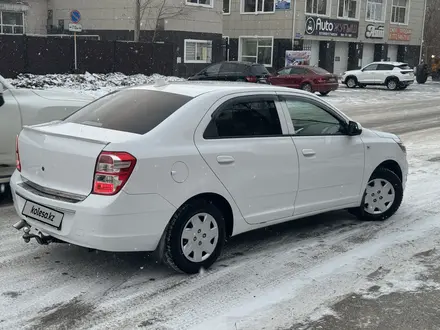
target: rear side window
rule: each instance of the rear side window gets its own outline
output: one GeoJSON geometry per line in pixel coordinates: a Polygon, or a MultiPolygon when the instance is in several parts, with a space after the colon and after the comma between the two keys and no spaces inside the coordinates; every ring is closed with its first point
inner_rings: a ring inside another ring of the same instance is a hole
{"type": "Polygon", "coordinates": [[[224,62],[221,67],[220,72],[221,73],[226,73],[231,74],[229,73],[240,74],[244,74],[248,72],[248,66],[244,64],[234,63],[228,62],[224,62]]]}
{"type": "Polygon", "coordinates": [[[318,67],[313,67],[311,68],[310,69],[310,70],[317,74],[321,74],[323,75],[328,74],[330,73],[326,70],[322,68],[318,67]]]}
{"type": "Polygon", "coordinates": [[[378,64],[377,70],[384,71],[390,71],[394,69],[394,66],[389,64],[378,64]]]}
{"type": "Polygon", "coordinates": [[[127,89],[111,93],[85,106],[65,119],[64,121],[68,122],[126,132],[140,134],[145,134],[157,126],[173,113],[193,98],[183,95],[163,92],[138,89],[127,89]]]}
{"type": "Polygon", "coordinates": [[[222,105],[214,115],[204,134],[204,139],[229,138],[241,138],[261,136],[274,136],[283,134],[275,102],[273,98],[255,97],[244,97],[229,101],[222,105]]]}
{"type": "Polygon", "coordinates": [[[269,73],[269,71],[262,65],[253,65],[251,68],[251,73],[256,76],[268,75],[269,73]]]}

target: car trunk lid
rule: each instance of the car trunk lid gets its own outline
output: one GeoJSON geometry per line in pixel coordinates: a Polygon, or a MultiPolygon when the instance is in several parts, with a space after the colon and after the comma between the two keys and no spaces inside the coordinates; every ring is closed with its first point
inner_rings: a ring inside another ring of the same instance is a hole
{"type": "Polygon", "coordinates": [[[19,136],[18,145],[22,176],[27,180],[43,188],[79,195],[88,196],[92,190],[95,168],[98,157],[103,149],[110,143],[122,142],[139,137],[139,134],[110,130],[92,126],[88,126],[74,123],[54,122],[30,127],[25,127],[19,136]]]}

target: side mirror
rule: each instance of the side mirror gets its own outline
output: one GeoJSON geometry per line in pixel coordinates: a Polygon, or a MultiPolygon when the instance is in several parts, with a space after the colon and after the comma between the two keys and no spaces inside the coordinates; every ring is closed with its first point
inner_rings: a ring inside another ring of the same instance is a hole
{"type": "Polygon", "coordinates": [[[0,82],[0,107],[4,105],[5,102],[3,94],[4,90],[4,88],[2,84],[0,82]]]}
{"type": "Polygon", "coordinates": [[[356,122],[352,121],[350,121],[347,126],[347,134],[350,136],[356,136],[361,134],[362,132],[362,128],[360,124],[356,122]]]}

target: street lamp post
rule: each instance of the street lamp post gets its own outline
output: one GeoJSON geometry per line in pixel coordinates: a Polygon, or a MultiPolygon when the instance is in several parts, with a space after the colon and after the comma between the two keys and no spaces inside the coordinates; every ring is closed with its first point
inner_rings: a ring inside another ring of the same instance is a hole
{"type": "Polygon", "coordinates": [[[420,46],[419,63],[423,62],[422,61],[423,52],[424,42],[424,32],[425,26],[426,14],[427,4],[427,0],[424,0],[424,4],[423,21],[422,25],[421,42],[420,46]]]}

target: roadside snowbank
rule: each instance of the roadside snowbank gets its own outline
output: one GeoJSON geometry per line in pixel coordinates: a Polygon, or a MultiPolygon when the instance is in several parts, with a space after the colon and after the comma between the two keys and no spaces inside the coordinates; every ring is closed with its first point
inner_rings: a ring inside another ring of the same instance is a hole
{"type": "Polygon", "coordinates": [[[51,74],[43,75],[21,74],[15,79],[7,79],[11,84],[17,88],[42,89],[49,89],[58,88],[78,90],[94,95],[101,95],[121,87],[132,86],[152,83],[157,79],[162,78],[166,81],[182,81],[186,79],[170,76],[163,76],[158,74],[154,74],[150,76],[139,74],[127,76],[121,73],[97,74],[92,74],[87,72],[84,74],[51,74]]]}

